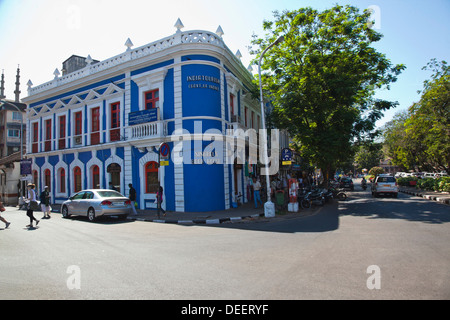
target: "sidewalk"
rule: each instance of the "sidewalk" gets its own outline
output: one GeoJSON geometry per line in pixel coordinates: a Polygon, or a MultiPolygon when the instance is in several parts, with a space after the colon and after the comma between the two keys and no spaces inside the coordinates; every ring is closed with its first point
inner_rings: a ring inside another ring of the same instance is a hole
{"type": "Polygon", "coordinates": [[[426,199],[432,200],[445,204],[449,205],[450,203],[450,194],[447,192],[443,192],[427,191],[415,188],[416,187],[408,187],[402,186],[398,188],[400,192],[408,194],[415,196],[422,197],[426,199]]]}
{"type": "MultiPolygon", "coordinates": [[[[164,223],[183,224],[217,224],[225,222],[237,222],[243,220],[249,220],[264,217],[264,208],[260,206],[255,210],[253,203],[247,203],[236,208],[232,208],[227,210],[207,212],[177,212],[167,211],[165,217],[161,211],[159,219],[156,210],[137,210],[138,215],[130,214],[127,219],[132,220],[164,223]]],[[[52,204],[52,212],[60,213],[61,205],[57,204],[52,204]]]]}
{"type": "Polygon", "coordinates": [[[260,217],[264,217],[264,208],[260,206],[259,208],[255,209],[252,203],[247,203],[236,208],[232,208],[227,210],[206,212],[177,212],[167,211],[165,217],[161,212],[158,218],[156,210],[137,210],[138,214],[136,215],[130,214],[127,219],[131,220],[179,224],[217,224],[232,221],[230,222],[235,222],[247,219],[254,219],[260,217]]]}

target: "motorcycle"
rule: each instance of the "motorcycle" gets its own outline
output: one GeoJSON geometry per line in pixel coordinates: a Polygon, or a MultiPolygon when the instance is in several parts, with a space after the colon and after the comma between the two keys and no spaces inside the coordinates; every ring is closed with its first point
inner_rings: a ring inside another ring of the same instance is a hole
{"type": "Polygon", "coordinates": [[[347,199],[347,195],[342,189],[338,189],[334,187],[330,187],[328,190],[333,194],[333,198],[337,198],[339,201],[343,201],[347,199]]]}
{"type": "Polygon", "coordinates": [[[364,191],[367,189],[367,183],[364,179],[361,183],[361,186],[364,191]]]}
{"type": "Polygon", "coordinates": [[[312,190],[305,195],[303,199],[300,200],[300,204],[303,209],[305,209],[310,208],[312,204],[316,205],[323,206],[325,202],[325,198],[322,190],[312,190]]]}

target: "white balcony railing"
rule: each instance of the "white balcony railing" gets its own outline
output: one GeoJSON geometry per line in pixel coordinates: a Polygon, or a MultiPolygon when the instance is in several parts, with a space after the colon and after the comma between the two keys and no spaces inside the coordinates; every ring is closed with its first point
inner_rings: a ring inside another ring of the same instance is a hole
{"type": "Polygon", "coordinates": [[[145,139],[162,137],[167,134],[167,123],[160,121],[156,122],[153,122],[135,125],[127,128],[127,140],[140,140],[145,139]]]}

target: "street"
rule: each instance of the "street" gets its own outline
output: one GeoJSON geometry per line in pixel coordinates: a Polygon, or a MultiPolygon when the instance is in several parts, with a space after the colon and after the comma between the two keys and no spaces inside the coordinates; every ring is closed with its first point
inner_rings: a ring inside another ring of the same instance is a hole
{"type": "MultiPolygon", "coordinates": [[[[314,214],[306,217],[262,219],[258,221],[209,225],[179,225],[108,219],[92,223],[81,217],[65,219],[55,212],[50,220],[41,220],[37,229],[27,229],[28,219],[25,212],[10,207],[2,214],[12,224],[7,230],[0,221],[0,299],[239,299],[450,299],[450,206],[400,193],[398,198],[371,198],[370,189],[364,191],[357,185],[354,192],[348,192],[349,198],[344,202],[333,201],[322,207],[313,207],[314,214]]],[[[41,218],[43,213],[39,212],[34,215],[41,218]]]]}

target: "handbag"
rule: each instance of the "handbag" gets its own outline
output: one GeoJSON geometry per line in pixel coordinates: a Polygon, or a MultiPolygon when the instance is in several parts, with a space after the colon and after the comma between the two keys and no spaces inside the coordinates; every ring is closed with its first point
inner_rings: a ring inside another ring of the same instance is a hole
{"type": "Polygon", "coordinates": [[[37,201],[31,200],[29,204],[29,209],[35,211],[39,210],[41,209],[37,201]]]}
{"type": "Polygon", "coordinates": [[[5,207],[4,207],[2,202],[0,202],[0,212],[2,212],[6,211],[5,207]]]}

